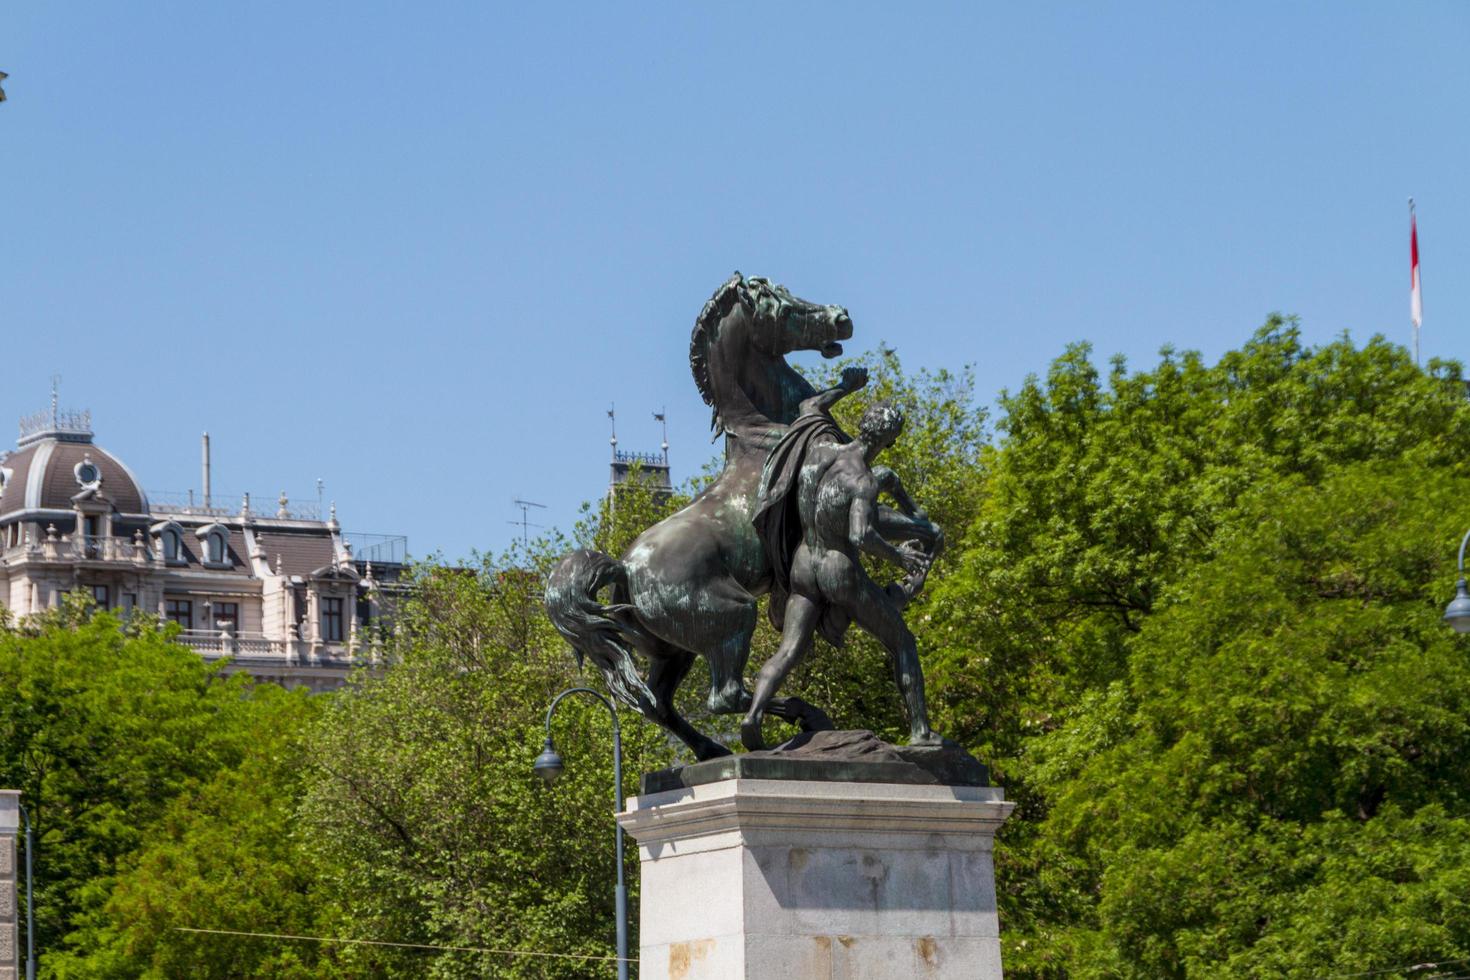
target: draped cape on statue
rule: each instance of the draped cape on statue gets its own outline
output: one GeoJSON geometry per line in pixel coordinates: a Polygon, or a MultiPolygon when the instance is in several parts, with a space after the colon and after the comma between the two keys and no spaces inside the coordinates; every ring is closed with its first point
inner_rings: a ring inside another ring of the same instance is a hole
{"type": "MultiPolygon", "coordinates": [[[[768,617],[777,629],[782,629],[786,602],[791,590],[791,568],[798,549],[802,543],[803,533],[798,504],[799,478],[811,446],[822,439],[844,445],[852,440],[826,412],[818,410],[802,414],[790,426],[770,452],[761,474],[752,521],[762,542],[773,573],[768,617]]],[[[835,646],[842,646],[849,621],[848,615],[824,602],[819,627],[822,636],[835,646]]]]}

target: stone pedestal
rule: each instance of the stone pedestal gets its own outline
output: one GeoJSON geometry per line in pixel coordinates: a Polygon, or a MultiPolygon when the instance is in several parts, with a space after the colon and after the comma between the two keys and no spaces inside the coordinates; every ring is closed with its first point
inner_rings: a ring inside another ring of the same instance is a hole
{"type": "Polygon", "coordinates": [[[21,955],[21,936],[20,929],[23,913],[18,885],[17,840],[21,825],[19,807],[20,792],[12,790],[0,790],[0,980],[15,980],[20,975],[21,955]]]}
{"type": "Polygon", "coordinates": [[[618,819],[639,844],[641,857],[640,976],[643,980],[911,980],[917,978],[996,980],[1002,976],[992,857],[993,835],[1013,807],[996,787],[733,778],[634,796],[618,819]]]}

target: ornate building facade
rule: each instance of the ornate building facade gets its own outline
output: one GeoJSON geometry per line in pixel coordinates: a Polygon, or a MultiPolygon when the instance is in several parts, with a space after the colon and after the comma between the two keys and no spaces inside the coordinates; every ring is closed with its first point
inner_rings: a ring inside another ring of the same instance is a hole
{"type": "Polygon", "coordinates": [[[273,507],[259,512],[246,493],[236,507],[216,507],[209,493],[206,440],[205,490],[199,500],[150,497],[125,463],[93,442],[90,413],[59,412],[54,399],[51,410],[22,420],[17,450],[0,457],[0,601],[13,619],[59,606],[67,593],[82,592],[102,608],[124,615],[142,614],[179,625],[179,639],[210,660],[225,658],[260,679],[321,690],[341,684],[350,668],[377,663],[384,602],[406,559],[403,538],[381,538],[373,545],[390,553],[357,555],[337,522],[335,504],[325,521],[316,507],[291,504],[283,493],[273,507]]]}

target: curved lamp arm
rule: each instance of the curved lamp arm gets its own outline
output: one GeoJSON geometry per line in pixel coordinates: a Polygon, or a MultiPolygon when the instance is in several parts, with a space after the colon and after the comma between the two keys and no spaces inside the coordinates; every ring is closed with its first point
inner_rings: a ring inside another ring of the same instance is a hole
{"type": "MultiPolygon", "coordinates": [[[[619,735],[619,724],[615,708],[611,701],[600,693],[593,689],[584,687],[578,687],[565,690],[555,696],[548,709],[545,724],[548,737],[550,737],[552,720],[557,707],[563,699],[573,694],[586,694],[601,702],[607,709],[610,715],[615,736],[619,735]]],[[[1462,561],[1463,559],[1463,545],[1462,547],[1462,561]]]]}

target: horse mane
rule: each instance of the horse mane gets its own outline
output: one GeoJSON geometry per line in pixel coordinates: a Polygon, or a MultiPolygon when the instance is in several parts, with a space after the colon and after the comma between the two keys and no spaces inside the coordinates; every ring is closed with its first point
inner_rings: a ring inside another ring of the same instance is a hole
{"type": "Polygon", "coordinates": [[[709,373],[708,354],[710,346],[715,340],[719,324],[738,301],[749,309],[754,305],[741,274],[738,270],[719,287],[704,306],[696,321],[690,340],[690,364],[694,379],[704,402],[712,408],[711,427],[715,437],[724,431],[709,373]]]}

